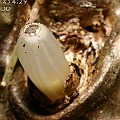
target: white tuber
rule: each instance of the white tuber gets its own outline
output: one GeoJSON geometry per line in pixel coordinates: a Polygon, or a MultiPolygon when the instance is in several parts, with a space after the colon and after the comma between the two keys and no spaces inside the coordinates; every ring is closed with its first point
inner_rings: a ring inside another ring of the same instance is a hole
{"type": "Polygon", "coordinates": [[[21,29],[20,35],[18,39],[17,46],[17,50],[19,59],[24,69],[29,77],[32,81],[37,87],[40,91],[44,93],[48,98],[54,102],[55,102],[55,100],[64,98],[65,94],[64,89],[65,80],[67,79],[70,72],[68,63],[67,62],[65,58],[62,50],[57,41],[48,28],[42,24],[38,23],[32,23],[25,25],[26,26],[21,29]]]}

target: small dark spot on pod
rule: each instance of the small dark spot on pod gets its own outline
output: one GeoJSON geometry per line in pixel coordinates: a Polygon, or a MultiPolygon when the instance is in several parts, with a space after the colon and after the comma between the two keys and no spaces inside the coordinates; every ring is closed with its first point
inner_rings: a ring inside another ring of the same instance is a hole
{"type": "Polygon", "coordinates": [[[38,47],[39,49],[39,44],[38,47]]]}
{"type": "Polygon", "coordinates": [[[23,44],[23,47],[25,47],[25,44],[23,44]]]}
{"type": "Polygon", "coordinates": [[[26,53],[26,52],[25,51],[25,53],[26,53]]]}

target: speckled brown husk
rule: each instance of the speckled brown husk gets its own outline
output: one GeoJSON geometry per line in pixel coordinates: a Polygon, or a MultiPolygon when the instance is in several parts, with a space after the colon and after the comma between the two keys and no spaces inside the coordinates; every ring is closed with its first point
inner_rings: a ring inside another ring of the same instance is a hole
{"type": "MultiPolygon", "coordinates": [[[[51,113],[52,110],[56,109],[57,105],[49,106],[49,110],[45,111],[47,110],[49,104],[49,100],[41,93],[37,89],[31,82],[27,80],[26,76],[22,68],[18,62],[11,82],[9,88],[9,102],[10,106],[9,111],[11,110],[14,114],[16,120],[22,119],[23,120],[39,120],[50,119],[48,120],[57,119],[64,120],[68,119],[71,120],[75,120],[89,112],[91,108],[95,106],[98,102],[106,96],[108,96],[114,91],[113,87],[115,86],[117,78],[120,68],[120,57],[119,53],[120,49],[119,23],[119,16],[117,16],[116,11],[117,6],[119,7],[118,1],[102,0],[94,1],[96,0],[87,0],[87,2],[83,0],[70,0],[68,3],[68,0],[52,0],[43,4],[43,8],[41,8],[40,13],[40,17],[35,21],[40,21],[48,26],[53,33],[56,37],[60,44],[68,61],[76,64],[79,68],[79,72],[81,76],[80,83],[76,90],[78,92],[78,96],[69,96],[71,102],[61,109],[56,110],[56,112],[51,113]],[[45,104],[40,105],[46,106],[46,110],[44,106],[40,108],[36,105],[40,104],[37,100],[40,99],[40,102],[45,104]],[[72,52],[75,55],[68,55],[72,52]],[[73,26],[71,28],[67,29],[69,26],[73,26]],[[99,38],[101,38],[102,42],[99,41],[99,38]],[[97,46],[95,42],[99,44],[97,46]]],[[[76,94],[76,92],[73,93],[76,94]]]]}

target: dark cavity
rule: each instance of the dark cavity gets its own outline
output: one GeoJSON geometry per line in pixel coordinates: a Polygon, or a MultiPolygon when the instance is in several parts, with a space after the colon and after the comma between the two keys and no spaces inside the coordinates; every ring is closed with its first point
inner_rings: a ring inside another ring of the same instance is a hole
{"type": "Polygon", "coordinates": [[[26,33],[30,35],[31,33],[35,33],[36,31],[39,27],[38,25],[31,25],[25,30],[25,34],[26,33]]]}

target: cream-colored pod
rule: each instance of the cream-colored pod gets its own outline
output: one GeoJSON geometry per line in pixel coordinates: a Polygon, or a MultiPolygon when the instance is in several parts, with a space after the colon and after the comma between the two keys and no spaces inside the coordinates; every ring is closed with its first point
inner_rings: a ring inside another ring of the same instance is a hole
{"type": "Polygon", "coordinates": [[[59,44],[53,35],[47,27],[42,24],[38,23],[31,23],[33,24],[28,24],[23,27],[20,32],[20,35],[17,42],[17,49],[19,60],[27,74],[32,81],[37,87],[40,91],[44,93],[48,98],[54,102],[55,100],[64,98],[65,94],[64,91],[64,87],[65,81],[68,77],[69,73],[70,73],[69,66],[66,60],[62,50],[59,44]]]}

